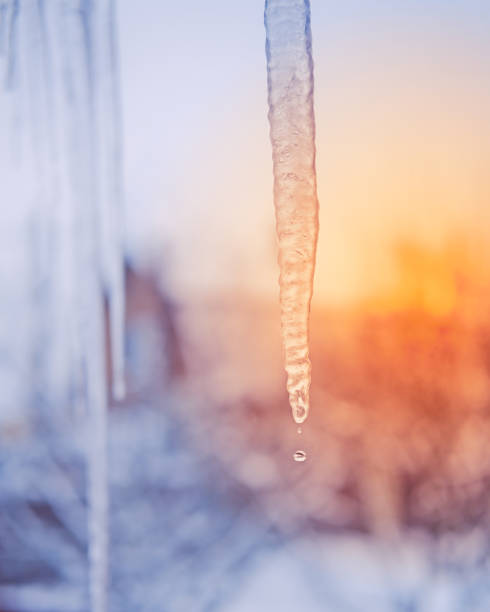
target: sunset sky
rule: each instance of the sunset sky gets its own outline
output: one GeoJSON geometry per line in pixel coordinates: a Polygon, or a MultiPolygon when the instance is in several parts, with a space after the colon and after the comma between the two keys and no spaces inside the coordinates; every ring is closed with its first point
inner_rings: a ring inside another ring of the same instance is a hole
{"type": "MultiPolygon", "coordinates": [[[[487,259],[484,244],[490,219],[488,166],[490,158],[490,6],[487,2],[426,0],[413,2],[353,1],[341,2],[311,0],[316,89],[317,164],[321,219],[315,294],[317,302],[343,303],[392,288],[397,282],[397,249],[401,243],[413,243],[437,258],[455,242],[487,259]]],[[[121,50],[128,203],[128,240],[135,254],[151,248],[177,292],[243,290],[272,298],[278,293],[272,194],[272,167],[267,118],[263,14],[263,0],[228,3],[216,0],[168,4],[146,3],[144,9],[125,0],[120,5],[121,50]]]]}

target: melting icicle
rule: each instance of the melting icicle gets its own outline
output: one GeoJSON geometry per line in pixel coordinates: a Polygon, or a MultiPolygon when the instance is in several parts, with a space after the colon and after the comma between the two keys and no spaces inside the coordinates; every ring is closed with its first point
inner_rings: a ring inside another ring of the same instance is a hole
{"type": "Polygon", "coordinates": [[[312,62],[309,0],[265,0],[265,14],[270,134],[273,153],[274,183],[274,198],[279,249],[281,320],[288,392],[294,420],[298,423],[304,422],[308,415],[311,369],[309,355],[309,316],[312,293],[318,228],[318,205],[315,166],[315,128],[313,102],[313,66],[312,62]]]}

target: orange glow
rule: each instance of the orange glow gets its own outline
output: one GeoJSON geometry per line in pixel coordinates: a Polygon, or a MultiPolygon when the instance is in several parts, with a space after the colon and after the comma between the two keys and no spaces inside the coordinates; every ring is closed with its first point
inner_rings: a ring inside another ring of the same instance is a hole
{"type": "Polygon", "coordinates": [[[450,311],[455,301],[453,282],[447,275],[445,258],[454,259],[458,254],[442,253],[454,235],[470,242],[483,239],[490,224],[488,164],[490,157],[490,133],[487,108],[490,104],[489,64],[479,50],[477,40],[460,45],[457,37],[433,33],[430,52],[416,44],[418,34],[403,28],[395,33],[358,31],[352,38],[334,41],[340,46],[333,56],[321,51],[316,62],[317,165],[320,202],[320,233],[315,297],[320,301],[341,304],[354,302],[397,284],[396,294],[390,297],[393,307],[415,306],[442,313],[450,311]],[[425,252],[399,253],[393,258],[393,246],[402,239],[420,246],[425,252]]]}
{"type": "Polygon", "coordinates": [[[395,248],[395,266],[393,283],[390,287],[365,301],[368,309],[384,313],[404,311],[420,311],[436,317],[443,317],[452,314],[459,304],[460,294],[463,284],[473,277],[477,276],[477,270],[472,267],[464,250],[461,246],[449,245],[440,251],[425,249],[418,245],[407,242],[399,242],[395,248]]]}

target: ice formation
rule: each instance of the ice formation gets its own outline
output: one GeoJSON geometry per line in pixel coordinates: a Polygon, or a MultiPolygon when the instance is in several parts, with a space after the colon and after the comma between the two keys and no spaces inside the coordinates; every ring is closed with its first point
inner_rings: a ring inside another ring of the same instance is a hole
{"type": "Polygon", "coordinates": [[[122,199],[117,69],[113,0],[41,0],[24,3],[12,0],[0,3],[0,130],[7,144],[0,151],[4,204],[1,241],[0,285],[6,297],[2,302],[0,381],[4,390],[2,400],[7,409],[23,409],[52,428],[70,419],[69,405],[84,406],[87,440],[90,582],[92,612],[106,611],[108,552],[107,534],[106,429],[107,392],[105,296],[108,302],[113,392],[118,398],[124,394],[123,334],[124,316],[124,277],[121,228],[122,199]]]}
{"type": "Polygon", "coordinates": [[[318,227],[318,206],[315,164],[315,127],[313,101],[313,66],[312,62],[309,0],[265,0],[265,16],[270,134],[273,153],[274,185],[274,200],[279,248],[281,321],[288,393],[294,419],[300,424],[308,417],[311,370],[309,355],[309,316],[313,285],[318,227]]]}

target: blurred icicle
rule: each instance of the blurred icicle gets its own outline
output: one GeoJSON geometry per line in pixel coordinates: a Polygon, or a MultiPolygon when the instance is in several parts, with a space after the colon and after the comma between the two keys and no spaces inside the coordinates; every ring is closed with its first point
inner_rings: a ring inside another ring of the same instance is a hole
{"type": "Polygon", "coordinates": [[[318,229],[318,206],[315,164],[315,127],[313,101],[313,67],[311,51],[310,10],[309,0],[265,0],[265,14],[270,134],[273,152],[274,184],[274,198],[279,249],[281,318],[287,385],[293,416],[297,423],[301,423],[308,417],[311,370],[309,355],[309,316],[313,285],[318,229]]]}
{"type": "Polygon", "coordinates": [[[5,391],[0,401],[13,413],[24,407],[43,423],[56,427],[66,422],[66,404],[86,405],[89,520],[90,595],[92,612],[107,611],[108,562],[107,417],[107,372],[104,296],[108,298],[113,394],[118,399],[124,395],[124,268],[122,248],[122,205],[120,117],[113,0],[33,0],[26,2],[0,0],[0,67],[3,86],[0,97],[0,130],[10,135],[13,146],[0,148],[0,168],[9,170],[2,177],[2,191],[10,203],[0,229],[0,284],[7,297],[0,303],[0,321],[18,320],[17,326],[1,322],[0,383],[5,391]]]}
{"type": "Polygon", "coordinates": [[[99,85],[96,91],[98,146],[100,150],[101,172],[107,179],[100,182],[101,221],[100,225],[104,279],[107,290],[110,316],[110,334],[112,366],[112,392],[115,399],[123,399],[125,392],[124,369],[124,319],[125,315],[124,300],[124,274],[122,252],[122,230],[120,222],[120,214],[123,204],[122,190],[121,145],[121,126],[117,47],[115,20],[115,0],[101,0],[93,6],[96,11],[94,44],[98,61],[94,66],[96,79],[99,85]]]}
{"type": "Polygon", "coordinates": [[[7,19],[9,4],[6,0],[0,0],[0,56],[5,55],[6,51],[6,41],[7,23],[7,19]]]}
{"type": "Polygon", "coordinates": [[[11,0],[8,4],[8,13],[9,13],[7,29],[8,61],[5,83],[7,88],[12,88],[14,84],[18,59],[18,49],[17,44],[19,9],[19,0],[11,0]]]}
{"type": "Polygon", "coordinates": [[[105,342],[102,288],[103,264],[101,260],[100,229],[101,216],[100,211],[99,174],[101,170],[97,163],[99,151],[97,133],[97,103],[95,73],[94,23],[96,19],[91,2],[84,1],[79,5],[70,5],[63,15],[62,26],[65,33],[65,44],[64,53],[67,64],[65,72],[65,87],[70,94],[71,112],[75,119],[69,132],[70,172],[74,197],[75,221],[73,238],[75,246],[75,263],[77,283],[75,299],[78,317],[78,342],[80,347],[85,378],[85,390],[90,422],[87,432],[88,447],[88,487],[90,586],[91,612],[104,612],[107,608],[108,562],[108,509],[106,440],[107,398],[105,359],[105,342]]]}

